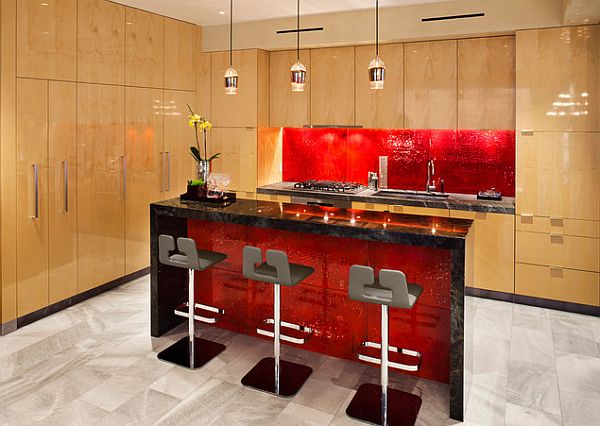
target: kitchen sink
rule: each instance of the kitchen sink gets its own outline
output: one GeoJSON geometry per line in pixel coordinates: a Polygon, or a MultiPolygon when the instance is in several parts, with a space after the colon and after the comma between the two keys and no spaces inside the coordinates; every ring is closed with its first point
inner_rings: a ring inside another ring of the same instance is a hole
{"type": "Polygon", "coordinates": [[[372,196],[377,197],[410,197],[433,198],[445,198],[449,197],[449,193],[436,192],[432,192],[412,190],[380,190],[372,194],[372,196]]]}

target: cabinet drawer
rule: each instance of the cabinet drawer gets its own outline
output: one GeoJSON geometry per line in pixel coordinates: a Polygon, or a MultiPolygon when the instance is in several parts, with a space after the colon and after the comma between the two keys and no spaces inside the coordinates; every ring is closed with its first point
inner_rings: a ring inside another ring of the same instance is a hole
{"type": "Polygon", "coordinates": [[[361,202],[352,202],[352,209],[362,210],[373,211],[382,212],[389,211],[389,206],[386,204],[367,203],[361,202]]]}
{"type": "Polygon", "coordinates": [[[582,237],[554,234],[521,231],[517,231],[516,236],[516,258],[517,262],[541,265],[562,267],[595,272],[599,272],[599,261],[600,253],[599,240],[595,238],[582,237]]]}
{"type": "Polygon", "coordinates": [[[516,294],[575,303],[598,306],[600,302],[599,297],[600,282],[598,273],[535,265],[529,265],[516,263],[516,275],[515,290],[516,294]]]}
{"type": "Polygon", "coordinates": [[[421,207],[410,206],[394,205],[390,205],[390,211],[394,213],[406,214],[427,216],[446,217],[450,217],[450,211],[447,209],[441,209],[421,207]]]}
{"type": "Polygon", "coordinates": [[[517,231],[523,231],[549,233],[565,235],[580,236],[585,237],[600,238],[600,222],[594,221],[570,219],[546,217],[527,215],[517,215],[516,227],[517,231]]]}

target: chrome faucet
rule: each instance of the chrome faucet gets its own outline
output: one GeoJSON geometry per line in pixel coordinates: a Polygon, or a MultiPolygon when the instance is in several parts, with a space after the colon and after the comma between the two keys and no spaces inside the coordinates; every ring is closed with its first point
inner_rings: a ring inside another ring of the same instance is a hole
{"type": "Polygon", "coordinates": [[[429,193],[431,192],[435,192],[436,188],[435,182],[431,180],[435,174],[435,166],[434,161],[433,159],[429,159],[427,165],[427,181],[425,190],[429,193]]]}

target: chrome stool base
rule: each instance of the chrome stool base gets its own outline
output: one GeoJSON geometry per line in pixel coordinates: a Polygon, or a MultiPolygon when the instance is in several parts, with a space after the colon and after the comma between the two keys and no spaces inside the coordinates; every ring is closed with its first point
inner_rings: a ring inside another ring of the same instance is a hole
{"type": "Polygon", "coordinates": [[[241,383],[245,386],[278,396],[289,398],[297,394],[313,371],[310,367],[283,360],[280,360],[280,374],[279,393],[276,392],[275,379],[275,359],[272,357],[267,357],[258,362],[253,369],[242,378],[241,383]]]}
{"type": "Polygon", "coordinates": [[[193,340],[193,351],[192,349],[190,339],[186,336],[159,353],[157,359],[191,369],[196,369],[201,367],[206,364],[226,349],[225,345],[196,337],[193,340]]]}
{"type": "MultiPolygon", "coordinates": [[[[361,421],[376,425],[383,425],[382,410],[382,389],[380,385],[374,384],[363,384],[359,388],[346,410],[348,416],[361,421]]],[[[419,396],[391,388],[387,388],[387,425],[410,426],[414,426],[422,401],[419,396]]]]}

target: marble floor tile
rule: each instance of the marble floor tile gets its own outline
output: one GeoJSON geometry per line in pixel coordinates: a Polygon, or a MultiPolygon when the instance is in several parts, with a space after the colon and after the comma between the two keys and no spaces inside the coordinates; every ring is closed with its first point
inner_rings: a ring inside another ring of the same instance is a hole
{"type": "Polygon", "coordinates": [[[525,361],[541,365],[553,371],[555,370],[554,344],[550,327],[546,330],[534,328],[517,326],[513,326],[511,339],[510,352],[510,361],[525,361]]]}
{"type": "Polygon", "coordinates": [[[274,424],[278,426],[313,426],[328,425],[333,420],[334,415],[295,403],[296,402],[290,402],[277,417],[274,421],[274,424]]]}
{"type": "Polygon", "coordinates": [[[340,406],[347,398],[352,391],[344,387],[338,386],[330,382],[309,378],[297,395],[295,396],[294,401],[299,404],[331,414],[335,414],[340,406]]]}
{"type": "Polygon", "coordinates": [[[312,378],[332,383],[338,386],[350,389],[357,389],[358,385],[357,383],[359,378],[367,367],[363,364],[356,362],[350,362],[338,358],[328,357],[321,365],[320,367],[313,372],[312,378]]]}
{"type": "Polygon", "coordinates": [[[600,358],[561,352],[557,352],[556,357],[557,372],[559,385],[559,390],[582,395],[586,395],[590,397],[600,398],[600,358]]]}
{"type": "Polygon", "coordinates": [[[114,418],[118,418],[120,421],[112,424],[138,424],[151,425],[155,423],[178,404],[182,401],[181,400],[154,390],[146,388],[136,394],[124,403],[110,415],[106,417],[107,422],[114,418]]]}
{"type": "Polygon", "coordinates": [[[508,362],[510,354],[510,340],[506,339],[502,339],[492,335],[487,335],[482,332],[477,334],[473,339],[473,346],[469,355],[472,361],[470,370],[473,375],[494,373],[506,377],[508,372],[508,362]]]}
{"type": "Polygon", "coordinates": [[[173,368],[150,385],[150,388],[163,393],[180,399],[184,399],[196,389],[211,378],[212,374],[203,369],[191,370],[181,367],[173,368]]]}
{"type": "Polygon", "coordinates": [[[594,425],[599,423],[600,419],[600,398],[595,397],[591,397],[587,395],[579,395],[561,391],[560,394],[562,414],[563,424],[565,426],[594,425]]]}
{"type": "Polygon", "coordinates": [[[72,426],[85,426],[95,424],[99,422],[111,413],[98,407],[81,400],[75,400],[62,409],[55,411],[50,415],[42,419],[41,421],[44,425],[53,426],[63,426],[67,425],[72,426]]]}
{"type": "Polygon", "coordinates": [[[466,409],[465,415],[468,420],[484,426],[504,425],[505,419],[507,378],[496,374],[481,374],[472,377],[470,385],[469,399],[465,401],[466,409]]]}
{"type": "Polygon", "coordinates": [[[108,411],[113,411],[123,404],[146,386],[147,382],[138,378],[126,376],[114,376],[98,386],[95,387],[88,392],[81,396],[82,400],[90,403],[108,411]]]}
{"type": "Polygon", "coordinates": [[[290,399],[277,397],[266,393],[250,389],[246,389],[242,396],[212,423],[216,425],[245,426],[260,426],[274,424],[275,419],[281,414],[290,401],[290,399]]]}
{"type": "Polygon", "coordinates": [[[558,320],[552,320],[552,330],[555,350],[561,352],[568,352],[581,355],[590,356],[599,356],[592,328],[587,324],[583,324],[579,321],[575,321],[566,319],[560,319],[558,320]]]}
{"type": "Polygon", "coordinates": [[[534,410],[552,414],[560,415],[561,411],[558,390],[558,380],[554,368],[550,368],[527,361],[511,360],[509,370],[509,374],[507,388],[507,402],[534,410]]]}
{"type": "Polygon", "coordinates": [[[506,426],[558,426],[562,425],[561,416],[550,414],[519,406],[514,404],[508,403],[506,409],[506,426]]]}

